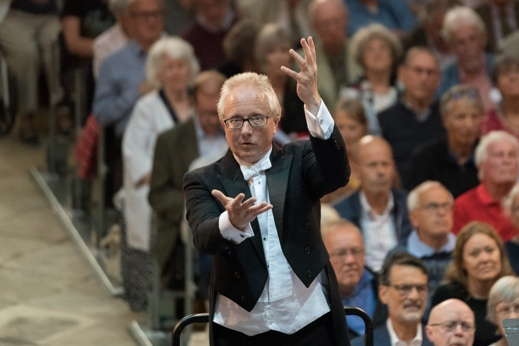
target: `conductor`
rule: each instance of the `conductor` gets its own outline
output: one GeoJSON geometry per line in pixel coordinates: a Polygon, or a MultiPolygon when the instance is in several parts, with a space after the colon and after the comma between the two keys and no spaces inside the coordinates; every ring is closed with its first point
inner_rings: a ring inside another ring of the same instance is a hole
{"type": "Polygon", "coordinates": [[[348,182],[349,170],[344,143],[325,104],[320,97],[317,86],[317,67],[314,40],[310,37],[301,41],[304,57],[291,49],[290,54],[299,66],[299,73],[283,65],[282,70],[297,82],[297,94],[305,105],[305,116],[311,138],[306,141],[299,141],[279,147],[272,141],[281,116],[281,105],[267,77],[253,73],[242,73],[227,80],[223,85],[217,109],[229,148],[225,156],[213,164],[188,173],[184,177],[187,218],[193,233],[195,245],[200,251],[215,255],[210,289],[210,342],[212,346],[264,345],[269,346],[349,346],[345,319],[334,273],[320,235],[320,198],[348,182]]]}

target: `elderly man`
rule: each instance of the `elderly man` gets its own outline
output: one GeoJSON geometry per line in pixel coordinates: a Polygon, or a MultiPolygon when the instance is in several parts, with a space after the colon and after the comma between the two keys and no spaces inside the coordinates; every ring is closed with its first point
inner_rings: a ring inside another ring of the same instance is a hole
{"type": "Polygon", "coordinates": [[[508,36],[519,29],[519,1],[515,0],[488,0],[476,8],[476,12],[479,14],[485,25],[489,34],[489,47],[492,52],[498,52],[499,44],[508,36]]]}
{"type": "Polygon", "coordinates": [[[214,255],[214,264],[210,291],[211,345],[349,345],[336,279],[320,236],[319,215],[321,197],[346,183],[349,175],[345,146],[329,112],[320,97],[317,86],[317,68],[314,41],[310,38],[301,40],[304,58],[293,50],[289,52],[301,68],[298,73],[284,66],[282,70],[297,81],[297,92],[306,109],[305,116],[311,137],[309,141],[299,141],[280,148],[271,144],[282,112],[279,101],[266,76],[250,73],[238,74],[224,82],[218,106],[218,112],[230,150],[222,159],[213,164],[188,173],[184,178],[187,218],[193,233],[195,245],[200,251],[214,255]]]}
{"type": "MultiPolygon", "coordinates": [[[[329,254],[331,263],[338,281],[340,295],[344,306],[352,306],[359,307],[365,311],[374,321],[375,325],[381,324],[388,317],[379,301],[377,291],[378,284],[375,276],[371,271],[364,267],[365,261],[365,252],[363,239],[359,229],[353,224],[345,220],[339,220],[326,225],[321,231],[324,244],[329,254]]],[[[364,335],[364,322],[358,316],[347,316],[347,324],[351,332],[355,336],[364,335]]]]}
{"type": "Polygon", "coordinates": [[[474,314],[470,307],[462,301],[457,299],[449,299],[435,306],[431,311],[426,329],[427,336],[434,346],[472,346],[474,341],[475,329],[475,321],[474,314]]]}
{"type": "Polygon", "coordinates": [[[318,59],[319,77],[318,84],[319,90],[326,104],[335,106],[340,89],[355,81],[360,75],[361,69],[355,62],[349,48],[349,42],[346,35],[345,30],[348,20],[348,15],[346,7],[341,0],[313,0],[308,7],[308,15],[312,26],[317,35],[318,43],[317,47],[318,51],[318,59]]]}
{"type": "Polygon", "coordinates": [[[411,231],[406,204],[406,195],[404,191],[392,188],[395,177],[395,170],[391,148],[387,142],[382,138],[374,136],[364,136],[357,145],[356,153],[359,177],[361,183],[360,190],[336,205],[336,209],[342,217],[351,221],[362,230],[366,249],[366,262],[368,267],[375,271],[379,270],[388,252],[397,245],[402,243],[407,237],[411,231]]]}
{"type": "MultiPolygon", "coordinates": [[[[385,324],[374,329],[374,345],[380,346],[410,345],[415,346],[432,344],[426,338],[421,322],[426,307],[428,292],[428,272],[424,264],[417,258],[405,252],[401,252],[388,257],[385,261],[379,277],[379,287],[378,292],[381,302],[387,306],[388,312],[388,318],[385,324]]],[[[359,346],[364,345],[364,337],[353,339],[352,346],[359,346]]]]}
{"type": "Polygon", "coordinates": [[[394,156],[400,175],[405,176],[409,159],[414,149],[425,142],[441,137],[444,133],[437,102],[435,100],[435,96],[440,80],[439,64],[434,54],[426,48],[414,47],[407,52],[405,59],[399,70],[399,78],[404,87],[403,95],[397,103],[384,111],[378,114],[378,118],[383,137],[392,145],[394,156]]]}
{"type": "Polygon", "coordinates": [[[454,219],[454,232],[457,233],[467,223],[475,220],[485,222],[493,226],[504,241],[508,241],[517,234],[518,230],[514,227],[508,217],[504,214],[501,202],[508,194],[516,182],[519,176],[519,141],[513,136],[503,131],[493,131],[482,138],[476,149],[475,159],[481,184],[468,191],[457,198],[455,202],[454,219]]]}
{"type": "Polygon", "coordinates": [[[471,8],[458,6],[453,8],[447,12],[443,25],[442,32],[452,52],[456,57],[456,61],[445,68],[442,75],[442,80],[439,92],[441,95],[455,85],[460,84],[465,84],[470,85],[478,89],[483,101],[486,110],[490,110],[496,107],[491,97],[492,83],[490,79],[491,70],[493,70],[494,60],[493,55],[485,55],[485,48],[487,41],[487,34],[485,26],[478,14],[471,8]]]}
{"type": "Polygon", "coordinates": [[[433,181],[426,181],[418,186],[409,193],[407,203],[411,222],[414,228],[413,232],[409,236],[404,245],[404,249],[414,256],[421,259],[427,267],[429,275],[429,289],[432,293],[443,278],[443,274],[451,258],[451,254],[454,249],[456,241],[456,237],[452,234],[454,198],[450,193],[441,183],[433,181]]]}

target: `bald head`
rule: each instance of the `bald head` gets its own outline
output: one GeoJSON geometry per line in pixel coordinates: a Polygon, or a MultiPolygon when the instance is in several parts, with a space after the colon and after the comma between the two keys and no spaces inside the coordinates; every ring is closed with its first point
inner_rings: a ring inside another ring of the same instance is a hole
{"type": "Polygon", "coordinates": [[[356,147],[356,155],[359,166],[359,176],[361,183],[361,187],[364,192],[368,194],[374,194],[378,195],[382,193],[387,194],[389,193],[395,176],[395,172],[393,156],[391,148],[388,142],[383,138],[376,136],[369,135],[361,138],[356,147]]]}
{"type": "Polygon", "coordinates": [[[313,0],[308,7],[308,15],[312,25],[323,47],[327,52],[336,53],[343,48],[346,40],[347,12],[346,8],[342,0],[313,0]]]}
{"type": "Polygon", "coordinates": [[[472,346],[474,341],[475,324],[474,313],[466,303],[458,299],[449,299],[437,305],[431,311],[426,329],[426,332],[429,339],[435,346],[472,346]]]}

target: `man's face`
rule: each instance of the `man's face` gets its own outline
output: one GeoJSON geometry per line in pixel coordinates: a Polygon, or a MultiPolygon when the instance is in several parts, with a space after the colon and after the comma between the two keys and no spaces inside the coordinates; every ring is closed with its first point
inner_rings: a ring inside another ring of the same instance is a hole
{"type": "Polygon", "coordinates": [[[443,114],[443,123],[448,134],[449,140],[459,145],[472,146],[474,145],[480,136],[481,123],[482,123],[484,116],[483,110],[467,99],[460,99],[449,102],[447,114],[443,114]]]}
{"type": "Polygon", "coordinates": [[[426,305],[428,290],[427,286],[428,278],[420,269],[413,266],[403,265],[395,265],[390,269],[389,281],[389,285],[379,285],[379,295],[381,302],[387,305],[389,317],[394,320],[406,323],[413,322],[419,323],[423,315],[426,305]]]}
{"type": "Polygon", "coordinates": [[[229,4],[229,0],[196,0],[196,11],[198,15],[205,19],[205,21],[215,28],[219,28],[222,27],[225,18],[227,14],[230,9],[229,4]]]}
{"type": "Polygon", "coordinates": [[[133,38],[139,42],[149,44],[157,40],[160,36],[163,30],[164,21],[163,18],[163,7],[160,0],[135,0],[130,7],[129,15],[131,23],[133,38]]]}
{"type": "Polygon", "coordinates": [[[219,120],[217,110],[217,104],[219,96],[219,89],[211,90],[207,90],[202,86],[200,86],[196,94],[196,105],[197,115],[201,126],[205,134],[210,136],[219,135],[222,131],[219,120]]]}
{"type": "Polygon", "coordinates": [[[249,164],[254,164],[262,158],[270,148],[272,144],[272,140],[277,129],[279,119],[274,117],[269,108],[265,98],[258,89],[250,85],[243,84],[234,88],[232,94],[227,97],[224,104],[221,122],[224,129],[227,142],[232,152],[241,160],[249,164]],[[225,121],[234,118],[243,118],[247,119],[257,115],[263,115],[268,117],[264,127],[252,127],[248,121],[244,121],[242,127],[238,129],[233,129],[225,125],[225,121]]]}
{"type": "Polygon", "coordinates": [[[481,163],[480,168],[482,175],[481,174],[482,181],[486,181],[495,184],[515,183],[519,175],[519,166],[518,157],[519,153],[514,145],[506,140],[502,141],[495,141],[488,146],[486,159],[481,163]]]}
{"type": "Polygon", "coordinates": [[[426,328],[427,336],[434,346],[472,346],[474,341],[475,327],[474,316],[471,310],[466,306],[460,306],[456,305],[446,309],[442,309],[441,314],[436,315],[431,317],[426,328]]]}
{"type": "Polygon", "coordinates": [[[373,193],[387,193],[390,191],[395,172],[394,163],[391,152],[387,145],[378,141],[374,141],[368,144],[360,143],[357,158],[358,156],[360,178],[362,190],[373,193]]]}
{"type": "Polygon", "coordinates": [[[435,59],[429,54],[425,52],[416,52],[410,56],[405,64],[400,67],[400,79],[403,83],[405,87],[405,96],[416,102],[430,102],[433,98],[439,85],[440,79],[440,74],[439,67],[435,59]]]}
{"type": "Polygon", "coordinates": [[[486,38],[483,32],[473,25],[461,25],[453,30],[451,34],[450,46],[452,51],[457,58],[460,68],[464,71],[470,72],[477,71],[484,62],[484,50],[486,43],[486,38]]]}
{"type": "Polygon", "coordinates": [[[313,23],[316,33],[326,50],[329,47],[331,49],[344,45],[346,38],[346,34],[347,16],[343,9],[335,4],[334,2],[326,2],[319,5],[315,10],[313,23]]]}
{"type": "Polygon", "coordinates": [[[443,188],[438,186],[434,186],[427,189],[419,195],[419,206],[410,213],[411,221],[413,225],[419,232],[424,234],[431,238],[441,238],[450,233],[453,225],[453,201],[451,195],[443,188]]]}
{"type": "Polygon", "coordinates": [[[331,263],[338,281],[340,293],[351,292],[360,280],[364,270],[364,264],[365,260],[363,239],[356,227],[347,225],[339,225],[334,228],[325,234],[323,238],[324,244],[329,254],[331,263]]]}

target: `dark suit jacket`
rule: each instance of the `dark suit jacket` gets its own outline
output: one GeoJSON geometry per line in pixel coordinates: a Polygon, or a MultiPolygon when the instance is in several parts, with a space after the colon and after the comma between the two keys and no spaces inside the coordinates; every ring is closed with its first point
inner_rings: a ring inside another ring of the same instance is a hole
{"type": "MultiPolygon", "coordinates": [[[[499,49],[498,45],[499,41],[495,35],[494,26],[495,25],[492,8],[489,3],[485,3],[477,7],[476,11],[480,16],[484,23],[488,33],[488,37],[487,50],[493,53],[497,53],[499,49]]],[[[515,14],[515,21],[519,24],[519,1],[516,0],[512,0],[515,14]]]]}
{"type": "Polygon", "coordinates": [[[199,156],[199,151],[195,128],[194,119],[191,119],[159,135],[155,147],[152,174],[150,183],[149,202],[157,217],[157,233],[152,243],[152,252],[156,257],[163,270],[175,246],[180,230],[180,226],[184,213],[183,177],[193,160],[199,156]]]}
{"type": "MultiPolygon", "coordinates": [[[[412,230],[412,226],[410,223],[408,216],[407,203],[406,201],[407,195],[404,191],[396,189],[392,189],[392,193],[394,201],[394,206],[391,212],[399,244],[403,244],[412,230]]],[[[335,205],[335,209],[337,210],[341,217],[345,218],[355,224],[362,231],[361,223],[362,207],[360,200],[360,192],[358,191],[347,198],[335,205]]]]}
{"type": "MultiPolygon", "coordinates": [[[[374,330],[373,345],[378,346],[391,346],[391,342],[389,332],[385,323],[374,330]]],[[[364,336],[352,340],[351,345],[354,346],[365,346],[365,340],[364,336]]],[[[425,328],[422,328],[422,339],[423,337],[422,346],[433,346],[431,342],[426,338],[425,328]]]]}
{"type": "MultiPolygon", "coordinates": [[[[324,270],[328,281],[326,285],[336,339],[340,345],[348,345],[344,315],[335,277],[320,235],[320,198],[348,182],[349,170],[344,143],[336,127],[328,141],[311,137],[310,141],[299,141],[280,148],[274,146],[270,158],[272,166],[266,173],[268,189],[275,222],[283,252],[292,269],[301,281],[308,287],[315,278],[324,270]]],[[[187,173],[184,178],[184,187],[186,198],[187,218],[193,233],[195,246],[201,251],[214,255],[213,270],[210,292],[210,302],[211,322],[214,311],[215,297],[219,294],[224,295],[248,311],[252,310],[260,296],[265,285],[268,275],[259,226],[256,219],[251,224],[254,231],[254,236],[237,245],[223,238],[218,227],[219,216],[225,210],[221,204],[211,196],[211,189],[218,189],[228,196],[235,196],[241,192],[250,197],[250,190],[232,153],[229,151],[224,158],[209,166],[187,173]]]]}

